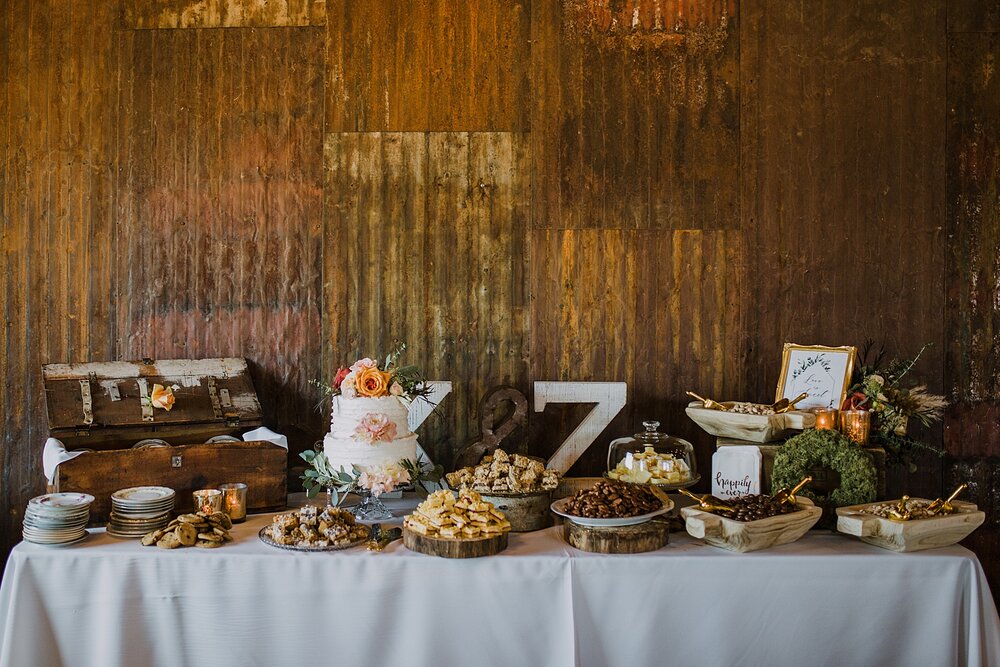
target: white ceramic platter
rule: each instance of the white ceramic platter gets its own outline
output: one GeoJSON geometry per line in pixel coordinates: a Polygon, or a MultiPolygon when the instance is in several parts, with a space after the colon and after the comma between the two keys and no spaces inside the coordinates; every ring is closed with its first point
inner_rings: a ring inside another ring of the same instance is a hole
{"type": "Polygon", "coordinates": [[[563,498],[552,503],[550,507],[554,513],[579,525],[594,527],[615,527],[635,525],[647,522],[653,518],[669,512],[674,506],[674,502],[668,499],[659,510],[638,516],[617,518],[594,518],[582,517],[568,513],[565,508],[572,498],[563,498]]]}

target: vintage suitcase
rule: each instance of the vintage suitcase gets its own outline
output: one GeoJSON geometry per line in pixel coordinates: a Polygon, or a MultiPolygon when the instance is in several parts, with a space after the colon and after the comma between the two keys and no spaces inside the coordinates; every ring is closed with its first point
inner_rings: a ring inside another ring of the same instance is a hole
{"type": "Polygon", "coordinates": [[[192,360],[152,360],[43,365],[43,374],[50,435],[62,441],[67,450],[91,450],[60,464],[50,491],[78,491],[93,494],[96,500],[91,507],[91,522],[103,522],[110,511],[110,495],[121,488],[157,484],[177,490],[176,510],[192,509],[191,491],[230,482],[248,483],[248,510],[263,511],[283,508],[286,503],[287,450],[270,442],[206,442],[217,436],[237,436],[261,425],[261,409],[244,358],[192,360]],[[175,386],[175,402],[171,411],[152,408],[143,398],[149,396],[154,385],[175,386]],[[161,439],[170,447],[133,447],[144,439],[161,439]]]}

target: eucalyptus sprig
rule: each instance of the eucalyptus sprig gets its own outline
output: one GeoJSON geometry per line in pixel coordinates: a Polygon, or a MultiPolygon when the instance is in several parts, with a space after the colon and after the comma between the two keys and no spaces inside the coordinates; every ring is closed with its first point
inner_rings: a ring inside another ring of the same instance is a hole
{"type": "Polygon", "coordinates": [[[444,467],[440,464],[431,465],[429,461],[425,461],[418,453],[418,457],[416,461],[409,459],[401,459],[400,464],[409,474],[415,490],[422,497],[426,497],[433,489],[429,488],[430,485],[440,486],[442,477],[444,476],[444,467]]]}
{"type": "Polygon", "coordinates": [[[357,486],[357,481],[360,471],[354,466],[354,477],[341,466],[339,470],[334,470],[330,465],[324,453],[308,450],[301,453],[300,457],[310,465],[300,477],[308,498],[313,498],[323,489],[327,489],[331,495],[330,501],[332,505],[339,506],[348,493],[355,490],[357,486]]]}

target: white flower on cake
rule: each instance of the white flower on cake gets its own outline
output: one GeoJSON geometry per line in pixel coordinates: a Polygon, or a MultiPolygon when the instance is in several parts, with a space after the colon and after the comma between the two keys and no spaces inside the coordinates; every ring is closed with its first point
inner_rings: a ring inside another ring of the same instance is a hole
{"type": "Polygon", "coordinates": [[[343,382],[339,388],[342,396],[349,399],[357,398],[358,397],[355,380],[355,375],[353,372],[348,374],[343,378],[343,382]]]}
{"type": "Polygon", "coordinates": [[[385,493],[391,492],[399,486],[410,483],[411,477],[408,471],[399,464],[390,463],[366,468],[360,475],[357,482],[359,487],[368,490],[375,496],[379,496],[385,493]]]}
{"type": "Polygon", "coordinates": [[[397,425],[387,417],[387,415],[380,413],[367,413],[361,419],[355,429],[355,434],[361,439],[372,444],[378,441],[390,442],[395,439],[397,432],[397,425]]]}

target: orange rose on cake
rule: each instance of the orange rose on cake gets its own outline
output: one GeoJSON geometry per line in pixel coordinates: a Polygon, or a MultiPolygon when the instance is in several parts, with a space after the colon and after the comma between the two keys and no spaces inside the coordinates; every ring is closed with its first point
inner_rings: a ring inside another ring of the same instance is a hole
{"type": "Polygon", "coordinates": [[[365,367],[357,370],[355,379],[357,392],[359,396],[364,397],[376,398],[384,396],[388,393],[388,388],[391,377],[389,373],[381,371],[375,367],[365,367]]]}

